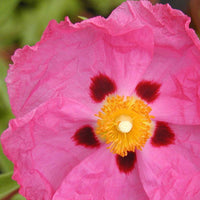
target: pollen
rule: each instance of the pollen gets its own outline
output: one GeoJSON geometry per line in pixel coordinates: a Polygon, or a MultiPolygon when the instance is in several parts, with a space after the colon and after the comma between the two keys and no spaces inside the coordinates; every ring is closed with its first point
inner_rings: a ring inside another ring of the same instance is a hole
{"type": "Polygon", "coordinates": [[[106,143],[110,145],[108,147],[111,152],[119,155],[123,157],[127,156],[128,152],[135,152],[136,149],[141,150],[151,135],[152,123],[151,119],[154,118],[150,113],[152,109],[142,100],[138,98],[130,96],[125,97],[116,95],[117,96],[108,96],[105,100],[100,112],[94,116],[98,117],[97,121],[97,125],[95,131],[98,136],[106,143]]]}

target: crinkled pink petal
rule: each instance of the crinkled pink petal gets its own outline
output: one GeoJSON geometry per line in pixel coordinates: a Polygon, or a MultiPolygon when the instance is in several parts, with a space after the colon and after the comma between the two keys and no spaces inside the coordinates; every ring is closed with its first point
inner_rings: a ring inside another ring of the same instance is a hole
{"type": "MultiPolygon", "coordinates": [[[[74,25],[66,18],[66,21],[58,24],[53,20],[49,25],[42,38],[42,40],[33,47],[26,46],[21,50],[17,50],[13,59],[14,63],[11,67],[7,79],[8,89],[14,113],[18,116],[22,115],[47,100],[60,94],[69,96],[78,99],[92,108],[96,111],[100,108],[94,105],[89,93],[89,89],[92,78],[99,72],[105,73],[115,81],[118,89],[117,93],[121,95],[129,95],[133,93],[136,84],[144,73],[145,69],[149,66],[143,79],[150,79],[162,84],[160,99],[153,107],[154,112],[158,119],[176,123],[200,124],[200,106],[198,102],[200,98],[199,85],[197,82],[187,85],[178,80],[184,87],[189,86],[184,91],[180,91],[180,88],[174,82],[174,76],[188,70],[192,67],[195,73],[199,72],[200,59],[198,58],[200,46],[198,39],[189,27],[190,19],[178,10],[173,10],[167,5],[159,5],[153,6],[147,1],[136,2],[132,1],[127,1],[120,6],[106,19],[99,17],[93,18],[74,25]],[[192,110],[192,117],[187,117],[190,110],[192,110]],[[169,117],[170,115],[177,116],[173,118],[169,117]],[[154,55],[153,56],[153,43],[154,45],[154,55]],[[149,64],[152,56],[152,61],[150,65],[149,64]]],[[[198,78],[198,74],[194,75],[198,78]]]]}
{"type": "Polygon", "coordinates": [[[49,99],[61,94],[68,97],[76,99],[96,110],[96,106],[91,98],[89,89],[92,78],[100,72],[112,78],[116,83],[119,92],[128,93],[133,90],[137,82],[149,64],[153,53],[153,37],[151,29],[143,25],[137,26],[132,22],[135,20],[130,12],[126,13],[118,10],[107,19],[100,17],[93,18],[74,25],[67,19],[59,24],[54,21],[51,21],[39,43],[32,47],[26,46],[22,49],[18,49],[12,59],[14,63],[10,68],[6,79],[12,110],[16,116],[21,116],[49,99]],[[125,19],[119,22],[116,16],[117,12],[121,19],[125,19]]]}
{"type": "Polygon", "coordinates": [[[185,15],[181,12],[173,9],[168,5],[164,5],[158,4],[153,6],[147,1],[133,2],[135,1],[128,1],[116,9],[112,14],[117,16],[118,11],[132,13],[132,17],[135,18],[134,23],[139,26],[145,25],[152,30],[154,37],[154,54],[152,58],[152,61],[144,75],[142,80],[149,80],[161,84],[160,95],[159,97],[152,106],[153,109],[152,114],[159,120],[182,124],[200,124],[200,67],[200,43],[198,38],[195,34],[193,30],[189,28],[190,18],[185,15]]]}
{"type": "Polygon", "coordinates": [[[66,177],[62,183],[61,187],[57,191],[52,200],[104,200],[102,199],[109,200],[148,200],[146,193],[145,193],[139,178],[137,164],[130,174],[125,174],[120,172],[117,166],[115,156],[114,154],[110,153],[108,149],[104,145],[100,149],[84,160],[71,171],[66,177]]]}
{"type": "MultiPolygon", "coordinates": [[[[167,72],[167,68],[163,70],[163,73],[170,75],[168,76],[152,76],[152,79],[156,80],[162,84],[160,91],[160,95],[153,105],[151,105],[152,109],[152,113],[156,118],[156,120],[169,122],[177,124],[181,124],[196,125],[200,124],[200,57],[191,59],[189,55],[184,58],[177,58],[177,62],[176,67],[181,62],[180,68],[171,73],[167,72]]],[[[169,64],[167,67],[170,68],[170,64],[172,62],[168,62],[169,64]]]]}
{"type": "Polygon", "coordinates": [[[152,109],[152,113],[156,118],[156,120],[165,121],[174,123],[179,124],[200,124],[200,56],[199,58],[200,53],[193,45],[191,48],[185,49],[185,51],[181,53],[181,51],[173,51],[166,48],[158,49],[154,60],[151,66],[147,72],[145,76],[146,79],[151,79],[157,82],[161,83],[160,95],[156,101],[151,105],[152,109]],[[166,56],[161,55],[162,51],[166,56]],[[173,67],[173,71],[169,70],[173,67]],[[153,75],[157,72],[157,76],[153,75]]]}
{"type": "Polygon", "coordinates": [[[129,8],[133,14],[135,18],[135,23],[144,25],[149,27],[152,29],[154,36],[154,41],[156,46],[171,47],[176,49],[180,49],[187,45],[190,46],[190,44],[194,45],[200,49],[200,43],[198,42],[198,38],[193,29],[189,29],[190,18],[184,14],[180,10],[172,9],[168,4],[162,5],[164,4],[157,4],[153,6],[149,1],[139,1],[141,2],[128,1],[127,3],[129,8]]]}
{"type": "Polygon", "coordinates": [[[195,125],[200,124],[200,44],[198,38],[189,27],[190,19],[180,11],[171,9],[168,5],[158,5],[153,6],[147,1],[127,1],[113,11],[107,19],[96,17],[73,25],[68,19],[58,25],[56,21],[51,21],[42,37],[41,41],[32,47],[26,46],[22,49],[17,50],[12,59],[14,63],[10,68],[6,79],[12,108],[15,115],[20,118],[11,121],[9,127],[2,136],[2,142],[5,153],[15,164],[14,178],[21,185],[20,192],[29,200],[37,200],[96,199],[109,199],[113,200],[132,199],[144,200],[149,198],[155,200],[200,199],[200,188],[199,137],[200,126],[189,126],[169,125],[175,134],[175,143],[164,147],[154,147],[149,141],[145,146],[142,152],[137,153],[137,162],[133,171],[129,175],[120,172],[116,164],[115,156],[103,146],[97,151],[76,145],[72,138],[77,129],[87,124],[95,126],[94,114],[100,110],[101,104],[94,103],[90,93],[90,87],[92,78],[99,74],[104,74],[115,82],[117,89],[116,94],[123,95],[134,95],[136,85],[144,80],[151,81],[161,85],[158,97],[151,103],[152,113],[158,120],[180,124],[195,125]]]}
{"type": "Polygon", "coordinates": [[[146,192],[151,199],[160,200],[158,199],[166,200],[189,199],[196,200],[200,199],[200,133],[200,126],[189,126],[169,125],[175,134],[176,139],[174,144],[164,147],[154,147],[149,141],[145,146],[142,152],[138,152],[138,161],[140,178],[146,192]]]}
{"type": "Polygon", "coordinates": [[[3,147],[5,153],[15,166],[14,174],[13,178],[21,185],[20,192],[23,195],[29,200],[49,200],[60,185],[64,178],[71,170],[75,166],[81,162],[86,157],[95,151],[97,148],[86,148],[75,144],[71,137],[73,136],[77,129],[86,124],[93,126],[94,124],[94,117],[90,110],[81,104],[60,97],[40,105],[39,107],[21,118],[11,120],[9,127],[2,135],[1,140],[3,147]]]}

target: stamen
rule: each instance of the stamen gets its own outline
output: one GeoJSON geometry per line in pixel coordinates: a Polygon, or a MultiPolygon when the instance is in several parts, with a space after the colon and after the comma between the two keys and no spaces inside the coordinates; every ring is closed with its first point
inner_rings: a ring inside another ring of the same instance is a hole
{"type": "Polygon", "coordinates": [[[111,145],[109,147],[113,153],[117,154],[123,157],[126,156],[128,152],[134,152],[136,148],[142,150],[147,140],[151,135],[151,119],[154,116],[149,115],[151,109],[143,100],[132,97],[126,97],[126,99],[122,96],[109,96],[105,101],[103,106],[100,112],[96,115],[99,119],[97,121],[97,126],[95,131],[97,135],[99,135],[106,143],[111,145]]]}

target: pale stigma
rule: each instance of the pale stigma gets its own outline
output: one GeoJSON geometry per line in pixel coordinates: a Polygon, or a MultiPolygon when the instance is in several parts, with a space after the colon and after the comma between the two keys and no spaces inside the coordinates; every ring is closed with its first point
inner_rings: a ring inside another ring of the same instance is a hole
{"type": "Polygon", "coordinates": [[[133,126],[131,122],[129,121],[122,121],[118,124],[118,128],[120,132],[125,133],[126,133],[130,132],[133,126]]]}

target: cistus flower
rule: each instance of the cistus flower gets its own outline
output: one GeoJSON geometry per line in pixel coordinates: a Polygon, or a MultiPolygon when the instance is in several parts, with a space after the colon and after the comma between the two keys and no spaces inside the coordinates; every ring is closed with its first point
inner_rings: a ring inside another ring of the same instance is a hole
{"type": "Polygon", "coordinates": [[[32,47],[26,46],[22,49],[18,49],[12,59],[14,64],[10,66],[6,80],[12,109],[17,119],[10,120],[9,127],[3,134],[1,140],[5,154],[14,164],[14,173],[13,177],[20,185],[20,193],[30,200],[147,200],[200,200],[200,43],[193,30],[189,28],[190,19],[181,12],[173,9],[168,5],[158,5],[153,6],[147,1],[127,1],[113,11],[109,18],[96,17],[72,25],[68,18],[58,24],[55,20],[51,21],[43,35],[41,41],[32,47]]]}

